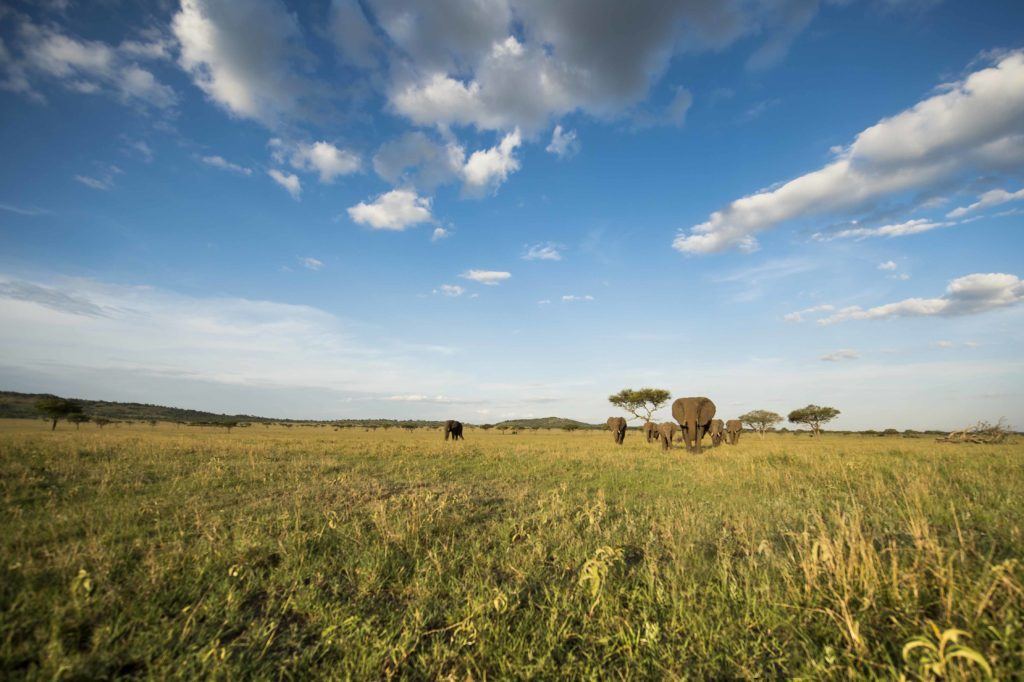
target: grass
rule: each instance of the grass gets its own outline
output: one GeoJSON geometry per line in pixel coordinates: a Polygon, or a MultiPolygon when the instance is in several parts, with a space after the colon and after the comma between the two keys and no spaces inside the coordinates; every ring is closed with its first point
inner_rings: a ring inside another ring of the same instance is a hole
{"type": "Polygon", "coordinates": [[[0,490],[3,496],[0,571],[0,677],[51,678],[138,676],[160,678],[731,678],[983,678],[1024,676],[1024,446],[940,445],[929,439],[744,435],[738,447],[664,453],[631,431],[621,448],[606,433],[543,431],[507,435],[468,429],[465,443],[444,443],[439,431],[367,431],[255,426],[230,432],[167,425],[49,430],[41,421],[0,421],[0,490]]]}

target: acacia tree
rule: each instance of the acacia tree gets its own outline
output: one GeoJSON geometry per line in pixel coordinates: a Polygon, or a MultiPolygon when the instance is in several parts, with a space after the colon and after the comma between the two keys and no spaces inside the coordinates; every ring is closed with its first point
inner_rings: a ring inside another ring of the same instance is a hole
{"type": "Polygon", "coordinates": [[[81,414],[83,411],[82,407],[77,402],[55,396],[46,396],[36,401],[35,406],[37,410],[45,415],[52,422],[51,430],[55,430],[58,421],[63,418],[67,418],[71,415],[76,414],[81,414]]]}
{"type": "Polygon", "coordinates": [[[671,398],[670,392],[664,389],[644,388],[637,390],[626,388],[608,398],[610,403],[630,413],[637,419],[647,422],[652,420],[653,413],[662,408],[671,398]]]}
{"type": "Polygon", "coordinates": [[[761,438],[763,438],[765,431],[784,420],[782,416],[776,413],[766,410],[754,410],[739,417],[739,420],[748,427],[758,432],[761,438]]]}
{"type": "Polygon", "coordinates": [[[97,426],[97,427],[101,429],[111,423],[112,423],[112,420],[106,418],[100,417],[96,417],[92,420],[97,426]]]}
{"type": "Polygon", "coordinates": [[[813,436],[819,436],[821,425],[833,420],[840,414],[839,410],[833,407],[821,406],[811,404],[805,407],[795,410],[789,413],[788,418],[789,422],[797,424],[805,424],[811,427],[813,436]]]}
{"type": "Polygon", "coordinates": [[[84,414],[80,413],[73,413],[75,414],[70,414],[67,418],[68,421],[75,424],[77,430],[79,430],[82,423],[86,423],[90,421],[90,417],[84,414]]]}

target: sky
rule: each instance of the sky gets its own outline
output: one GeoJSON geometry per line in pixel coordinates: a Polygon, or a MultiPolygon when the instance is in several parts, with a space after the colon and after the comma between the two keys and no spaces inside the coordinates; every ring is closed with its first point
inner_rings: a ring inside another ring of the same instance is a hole
{"type": "Polygon", "coordinates": [[[957,428],[982,419],[1024,425],[1024,3],[909,0],[637,0],[406,0],[190,0],[155,2],[0,1],[0,389],[293,418],[457,418],[472,423],[555,415],[597,422],[616,412],[606,397],[626,387],[651,386],[713,398],[723,419],[757,408],[782,413],[813,403],[838,407],[837,428],[957,428]]]}

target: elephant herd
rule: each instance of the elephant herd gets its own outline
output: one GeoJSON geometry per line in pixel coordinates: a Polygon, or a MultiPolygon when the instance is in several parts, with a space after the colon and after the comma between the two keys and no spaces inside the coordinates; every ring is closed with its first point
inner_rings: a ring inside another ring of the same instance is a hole
{"type": "MultiPolygon", "coordinates": [[[[669,449],[677,431],[681,431],[682,439],[688,451],[700,452],[702,438],[706,435],[710,435],[713,447],[719,446],[723,441],[731,445],[738,444],[742,428],[742,421],[734,419],[726,421],[715,419],[716,405],[707,397],[688,397],[677,399],[672,405],[672,415],[676,422],[668,421],[657,424],[648,422],[643,425],[642,430],[648,442],[660,441],[664,451],[669,449]]],[[[612,431],[616,443],[621,445],[624,441],[626,430],[626,420],[621,417],[610,417],[607,421],[608,428],[612,431]]]]}

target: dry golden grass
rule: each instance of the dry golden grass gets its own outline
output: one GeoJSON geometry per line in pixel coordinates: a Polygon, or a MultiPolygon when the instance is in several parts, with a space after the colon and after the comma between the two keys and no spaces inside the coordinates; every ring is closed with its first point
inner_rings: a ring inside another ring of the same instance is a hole
{"type": "Polygon", "coordinates": [[[619,448],[606,432],[523,432],[514,436],[468,429],[465,443],[444,443],[439,432],[254,426],[231,431],[170,425],[49,430],[42,421],[0,422],[0,480],[4,531],[0,554],[0,669],[6,677],[322,677],[329,678],[636,677],[975,678],[1024,676],[1024,446],[940,445],[932,440],[841,436],[744,435],[738,447],[664,454],[633,431],[619,448]]]}

